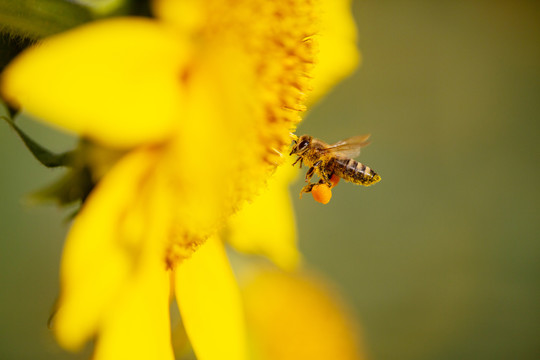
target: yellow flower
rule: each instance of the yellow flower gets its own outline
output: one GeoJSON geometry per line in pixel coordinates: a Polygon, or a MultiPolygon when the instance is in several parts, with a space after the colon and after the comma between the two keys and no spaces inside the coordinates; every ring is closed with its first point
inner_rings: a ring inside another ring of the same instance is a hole
{"type": "Polygon", "coordinates": [[[68,235],[61,265],[61,295],[53,326],[58,340],[66,349],[77,349],[96,335],[95,359],[172,358],[169,317],[170,291],[174,291],[187,333],[199,359],[243,359],[247,357],[240,295],[217,232],[230,215],[257,195],[282,159],[281,155],[289,145],[289,131],[294,131],[307,94],[314,85],[317,96],[352,69],[358,59],[353,46],[354,29],[344,1],[328,0],[321,3],[311,0],[264,1],[250,0],[165,0],[153,2],[156,19],[129,17],[97,21],[48,39],[20,55],[2,74],[1,92],[10,103],[52,125],[68,130],[101,146],[125,151],[125,155],[106,172],[101,164],[89,164],[104,175],[85,202],[68,235]],[[320,57],[316,46],[321,38],[320,57]]]}

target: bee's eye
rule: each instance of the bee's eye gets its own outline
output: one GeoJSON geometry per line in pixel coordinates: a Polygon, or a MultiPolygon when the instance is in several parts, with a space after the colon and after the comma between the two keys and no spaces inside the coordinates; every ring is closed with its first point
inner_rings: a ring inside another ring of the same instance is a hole
{"type": "Polygon", "coordinates": [[[298,146],[298,150],[301,151],[305,149],[309,144],[309,141],[307,140],[305,140],[301,142],[300,143],[298,146]]]}

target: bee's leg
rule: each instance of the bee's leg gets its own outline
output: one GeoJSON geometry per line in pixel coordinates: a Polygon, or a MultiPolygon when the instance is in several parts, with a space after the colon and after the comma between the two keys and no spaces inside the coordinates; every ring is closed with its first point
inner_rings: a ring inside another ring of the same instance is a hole
{"type": "Polygon", "coordinates": [[[330,187],[332,187],[331,181],[330,180],[332,171],[328,171],[327,166],[323,167],[321,166],[323,161],[319,160],[313,165],[318,171],[318,173],[321,179],[319,182],[320,184],[324,183],[330,187]]]}
{"type": "Polygon", "coordinates": [[[323,171],[320,171],[321,177],[321,183],[323,182],[330,187],[332,187],[332,183],[331,183],[330,179],[332,175],[327,173],[323,171]]]}
{"type": "Polygon", "coordinates": [[[306,172],[305,181],[308,182],[309,182],[314,174],[315,170],[315,167],[310,167],[308,171],[306,172]]]}
{"type": "Polygon", "coordinates": [[[300,198],[302,198],[302,194],[304,193],[308,193],[312,191],[313,187],[317,185],[325,184],[325,181],[322,179],[321,179],[316,183],[311,183],[303,187],[300,193],[300,198]]]}
{"type": "Polygon", "coordinates": [[[302,198],[303,193],[307,193],[311,192],[313,188],[316,184],[317,183],[311,183],[313,184],[309,184],[303,187],[300,192],[300,198],[302,198]]]}
{"type": "MultiPolygon", "coordinates": [[[[306,182],[309,182],[313,175],[315,171],[316,170],[320,170],[320,168],[319,168],[322,163],[322,160],[320,160],[315,163],[314,163],[312,167],[310,167],[306,174],[305,179],[306,182]]],[[[318,172],[321,173],[321,171],[318,172]]]]}
{"type": "Polygon", "coordinates": [[[302,166],[302,157],[299,156],[296,160],[292,165],[293,166],[295,166],[296,162],[297,164],[299,160],[300,162],[300,169],[302,166]]]}

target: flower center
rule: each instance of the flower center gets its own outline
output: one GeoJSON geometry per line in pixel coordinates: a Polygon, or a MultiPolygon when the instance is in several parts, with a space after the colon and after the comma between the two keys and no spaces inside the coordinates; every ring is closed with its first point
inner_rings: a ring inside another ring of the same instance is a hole
{"type": "Polygon", "coordinates": [[[240,50],[250,59],[249,64],[243,63],[233,64],[238,67],[249,66],[254,80],[254,89],[258,103],[253,111],[253,123],[259,123],[258,142],[261,146],[260,154],[264,162],[273,166],[282,163],[281,155],[290,144],[289,132],[294,131],[301,118],[299,114],[307,109],[304,103],[307,95],[311,90],[311,79],[317,51],[316,37],[319,31],[319,22],[316,16],[318,0],[284,0],[266,1],[244,0],[210,0],[201,5],[199,26],[194,28],[194,39],[204,47],[216,48],[229,46],[240,50]]]}
{"type": "Polygon", "coordinates": [[[243,40],[248,53],[252,54],[258,83],[260,101],[264,110],[262,116],[266,125],[266,131],[259,133],[260,143],[264,145],[263,157],[266,163],[273,164],[281,164],[280,153],[284,152],[290,143],[289,132],[294,131],[297,124],[301,119],[299,113],[307,110],[304,104],[307,93],[311,90],[310,81],[316,54],[316,42],[314,38],[318,31],[314,8],[314,1],[303,1],[299,0],[287,1],[282,0],[265,2],[247,1],[250,14],[246,14],[238,33],[243,40]],[[252,35],[246,37],[247,32],[252,35]]]}
{"type": "Polygon", "coordinates": [[[198,248],[205,240],[205,239],[185,233],[181,234],[174,230],[170,234],[170,241],[169,245],[166,249],[165,260],[166,266],[168,269],[172,269],[184,259],[189,258],[198,248]]]}
{"type": "Polygon", "coordinates": [[[173,217],[182,223],[181,231],[173,230],[170,235],[170,243],[166,251],[166,262],[170,268],[191,255],[205,239],[247,200],[251,201],[264,185],[269,176],[284,159],[282,155],[290,144],[290,133],[301,119],[300,113],[306,110],[304,103],[311,86],[311,75],[315,61],[317,25],[315,1],[305,0],[256,1],[252,0],[210,0],[197,4],[198,21],[188,26],[191,32],[190,40],[195,50],[191,64],[179,72],[179,81],[186,93],[188,107],[183,122],[189,122],[189,127],[184,125],[169,149],[171,162],[167,169],[177,169],[180,162],[182,167],[178,173],[171,172],[172,193],[177,193],[178,214],[173,217]]]}

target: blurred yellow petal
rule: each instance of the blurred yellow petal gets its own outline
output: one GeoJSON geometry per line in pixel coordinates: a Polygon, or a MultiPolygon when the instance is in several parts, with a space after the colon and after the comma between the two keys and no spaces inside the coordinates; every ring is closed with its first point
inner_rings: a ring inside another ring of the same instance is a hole
{"type": "Polygon", "coordinates": [[[279,266],[285,269],[291,270],[297,267],[302,257],[297,248],[297,236],[293,209],[288,186],[299,170],[291,166],[292,161],[288,161],[280,167],[269,181],[268,187],[262,190],[260,195],[256,197],[252,203],[247,205],[230,219],[227,239],[236,249],[242,252],[266,256],[279,266]]]}
{"type": "Polygon", "coordinates": [[[49,123],[108,145],[126,147],[142,143],[161,141],[169,135],[181,113],[183,97],[180,86],[181,71],[188,58],[188,47],[177,34],[173,35],[167,28],[152,20],[140,18],[121,18],[91,23],[47,39],[41,44],[28,49],[7,67],[3,74],[1,91],[7,100],[49,123]]]}
{"type": "Polygon", "coordinates": [[[94,360],[147,359],[174,360],[171,343],[169,310],[170,288],[170,275],[161,264],[156,264],[134,281],[129,284],[129,288],[122,293],[115,306],[111,307],[104,318],[95,349],[94,360]]]}
{"type": "Polygon", "coordinates": [[[182,123],[182,131],[177,133],[171,148],[174,152],[170,158],[171,171],[177,171],[185,189],[180,189],[183,193],[179,199],[182,205],[179,209],[181,219],[189,228],[189,232],[205,230],[215,231],[222,221],[247,197],[251,197],[255,191],[253,186],[262,184],[267,175],[268,165],[260,161],[260,154],[265,151],[264,145],[259,143],[259,133],[264,127],[250,116],[250,109],[257,104],[251,89],[252,75],[244,66],[231,67],[232,63],[247,65],[251,59],[238,49],[225,47],[212,48],[211,53],[200,57],[197,63],[191,67],[189,75],[189,92],[186,97],[188,103],[185,109],[186,117],[191,120],[182,123]],[[241,78],[248,81],[236,81],[241,78]],[[248,176],[251,181],[244,181],[248,176]],[[244,152],[240,149],[251,149],[244,152]]]}
{"type": "MultiPolygon", "coordinates": [[[[150,172],[146,171],[135,181],[138,187],[139,197],[132,202],[128,213],[125,208],[116,219],[116,242],[131,254],[133,260],[128,277],[123,285],[123,290],[111,300],[110,304],[104,310],[102,321],[98,324],[99,332],[94,359],[99,360],[130,359],[173,359],[169,312],[171,273],[164,259],[164,252],[168,245],[167,239],[170,234],[170,214],[172,210],[171,201],[166,183],[168,179],[163,172],[149,176],[150,172]]],[[[139,161],[140,168],[148,170],[143,161],[139,161]]],[[[153,160],[149,155],[145,160],[153,160]]],[[[159,166],[154,162],[151,166],[159,166]]]]}
{"type": "Polygon", "coordinates": [[[318,39],[318,44],[320,51],[317,57],[317,62],[313,72],[313,92],[310,98],[310,102],[313,102],[329,91],[336,83],[352,72],[358,65],[360,57],[356,44],[357,38],[357,29],[350,9],[351,5],[351,0],[323,0],[321,3],[321,27],[318,39]]]}
{"type": "Polygon", "coordinates": [[[196,32],[198,28],[204,26],[206,14],[205,13],[205,5],[199,0],[153,0],[152,5],[153,13],[162,20],[168,22],[180,31],[185,32],[196,32]]]}
{"type": "Polygon", "coordinates": [[[227,259],[222,243],[216,238],[211,238],[189,259],[185,260],[175,271],[175,285],[177,301],[188,336],[199,360],[242,360],[247,359],[244,319],[240,294],[237,284],[227,259]]]}
{"type": "Polygon", "coordinates": [[[129,154],[106,176],[90,196],[74,222],[67,238],[61,265],[61,283],[60,306],[54,320],[54,328],[58,341],[67,349],[76,349],[82,346],[83,342],[93,335],[102,319],[104,309],[125,290],[137,260],[133,252],[136,247],[143,223],[138,219],[126,219],[126,208],[131,203],[134,193],[138,192],[141,179],[155,160],[149,152],[142,151],[129,154]],[[129,231],[123,233],[120,228],[122,220],[128,222],[129,231]]]}
{"type": "Polygon", "coordinates": [[[321,360],[335,359],[344,360],[357,360],[366,359],[359,345],[358,331],[346,309],[336,295],[321,279],[303,274],[296,274],[274,270],[263,270],[256,276],[252,276],[250,281],[242,290],[246,311],[247,324],[253,339],[257,360],[296,360],[300,359],[321,360]]]}

